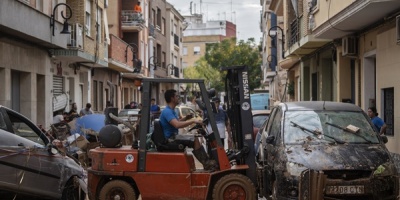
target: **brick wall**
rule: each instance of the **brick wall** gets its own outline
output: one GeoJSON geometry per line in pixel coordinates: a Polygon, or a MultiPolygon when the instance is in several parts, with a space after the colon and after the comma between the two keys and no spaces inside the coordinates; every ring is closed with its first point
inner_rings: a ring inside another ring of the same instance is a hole
{"type": "MultiPolygon", "coordinates": [[[[114,60],[118,61],[118,62],[126,64],[133,69],[133,65],[132,61],[133,55],[132,49],[129,47],[128,46],[127,57],[127,63],[126,60],[125,56],[126,54],[126,48],[128,44],[121,39],[114,35],[110,35],[110,40],[111,40],[109,48],[109,58],[111,58],[114,60]]],[[[134,49],[134,51],[137,51],[137,49],[134,49]]]]}

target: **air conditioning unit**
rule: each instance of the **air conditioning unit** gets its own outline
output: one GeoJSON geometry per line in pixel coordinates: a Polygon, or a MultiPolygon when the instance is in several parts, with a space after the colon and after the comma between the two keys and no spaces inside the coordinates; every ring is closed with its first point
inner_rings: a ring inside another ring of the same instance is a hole
{"type": "Polygon", "coordinates": [[[357,55],[357,38],[354,36],[349,36],[342,38],[342,55],[345,56],[353,56],[357,55]]]}
{"type": "Polygon", "coordinates": [[[82,49],[83,47],[83,26],[81,24],[77,23],[72,25],[71,30],[70,38],[68,42],[68,46],[71,48],[77,48],[82,49]]]}
{"type": "Polygon", "coordinates": [[[400,45],[400,16],[399,14],[396,18],[396,40],[398,45],[400,45]]]}

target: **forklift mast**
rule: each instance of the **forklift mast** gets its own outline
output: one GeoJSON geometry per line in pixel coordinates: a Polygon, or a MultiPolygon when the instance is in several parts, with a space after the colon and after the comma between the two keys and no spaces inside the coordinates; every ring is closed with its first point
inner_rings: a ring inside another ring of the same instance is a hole
{"type": "Polygon", "coordinates": [[[221,69],[228,72],[225,79],[225,90],[227,94],[227,111],[231,126],[233,142],[237,150],[241,152],[241,157],[238,164],[246,164],[250,167],[246,172],[247,176],[252,180],[255,185],[257,185],[256,176],[256,168],[254,144],[252,111],[251,107],[248,68],[247,66],[233,66],[229,67],[224,67],[221,69]]]}

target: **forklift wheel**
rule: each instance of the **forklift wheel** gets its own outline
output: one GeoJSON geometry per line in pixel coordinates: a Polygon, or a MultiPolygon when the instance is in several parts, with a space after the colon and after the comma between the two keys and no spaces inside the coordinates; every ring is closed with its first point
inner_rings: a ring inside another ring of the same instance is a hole
{"type": "Polygon", "coordinates": [[[241,174],[229,174],[224,176],[219,180],[218,180],[213,189],[213,191],[212,198],[216,200],[228,200],[232,199],[239,200],[252,200],[256,199],[256,190],[254,185],[252,181],[247,177],[241,174]]]}
{"type": "Polygon", "coordinates": [[[105,184],[102,188],[100,192],[99,199],[102,200],[115,200],[119,199],[132,200],[137,200],[136,195],[134,190],[130,184],[124,181],[120,180],[114,180],[105,184]]]}

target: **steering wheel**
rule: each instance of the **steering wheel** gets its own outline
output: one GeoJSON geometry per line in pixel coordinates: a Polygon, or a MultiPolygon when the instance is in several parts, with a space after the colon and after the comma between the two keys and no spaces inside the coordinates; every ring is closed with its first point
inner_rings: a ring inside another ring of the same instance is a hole
{"type": "Polygon", "coordinates": [[[190,132],[195,129],[199,129],[203,128],[203,125],[208,123],[208,119],[206,118],[204,119],[203,120],[201,124],[197,124],[188,130],[188,132],[190,132]]]}

